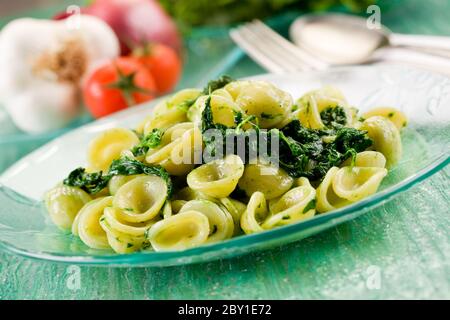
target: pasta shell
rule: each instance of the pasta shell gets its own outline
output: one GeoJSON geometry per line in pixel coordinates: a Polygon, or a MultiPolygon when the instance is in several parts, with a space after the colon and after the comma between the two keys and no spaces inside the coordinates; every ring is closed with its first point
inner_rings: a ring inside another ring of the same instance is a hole
{"type": "Polygon", "coordinates": [[[217,198],[223,198],[229,196],[236,187],[244,171],[244,165],[240,157],[233,155],[229,155],[223,159],[219,159],[203,165],[190,172],[187,177],[187,182],[190,188],[203,193],[209,196],[217,198]]]}
{"type": "Polygon", "coordinates": [[[351,203],[349,200],[341,198],[335,193],[333,189],[332,184],[334,177],[339,170],[340,169],[336,167],[332,167],[327,173],[322,181],[316,190],[316,196],[317,200],[316,207],[317,211],[322,213],[334,210],[347,205],[351,203]]]}
{"type": "MultiPolygon", "coordinates": [[[[355,162],[353,165],[357,167],[373,167],[384,168],[386,165],[386,159],[382,153],[374,151],[362,151],[364,152],[357,153],[356,157],[355,162]]],[[[350,158],[348,159],[342,163],[341,167],[347,166],[351,166],[352,159],[350,158]]]]}
{"type": "Polygon", "coordinates": [[[260,192],[255,192],[251,197],[245,211],[241,217],[241,227],[243,231],[247,234],[255,233],[259,232],[264,231],[261,225],[270,212],[268,212],[267,203],[264,194],[260,192]]]}
{"type": "Polygon", "coordinates": [[[128,182],[119,189],[114,197],[113,206],[122,209],[120,212],[121,219],[130,222],[138,223],[148,221],[153,219],[158,215],[166,200],[167,196],[167,183],[161,178],[153,175],[138,177],[128,182]]]}
{"type": "Polygon", "coordinates": [[[402,147],[400,135],[399,131],[393,123],[385,118],[380,116],[376,116],[368,118],[364,121],[361,127],[362,130],[366,130],[368,135],[373,141],[373,149],[382,153],[385,157],[387,161],[387,167],[389,168],[397,164],[401,157],[402,153],[402,147]]]}
{"type": "Polygon", "coordinates": [[[256,164],[250,164],[246,165],[243,175],[239,181],[239,188],[245,191],[249,198],[255,192],[262,192],[267,200],[269,200],[280,196],[289,190],[292,186],[295,180],[287,174],[284,170],[278,167],[260,162],[256,164]]]}
{"type": "Polygon", "coordinates": [[[186,211],[155,223],[148,232],[148,238],[152,246],[155,251],[182,250],[201,245],[207,241],[210,230],[208,218],[202,213],[195,211],[186,211]]]}
{"type": "Polygon", "coordinates": [[[93,199],[84,191],[78,188],[63,185],[59,185],[47,192],[45,196],[45,204],[50,217],[55,225],[64,230],[70,230],[74,221],[80,210],[84,205],[93,199]]]}
{"type": "Polygon", "coordinates": [[[343,167],[337,171],[333,178],[333,182],[332,183],[333,189],[337,196],[348,200],[354,202],[358,201],[376,192],[382,180],[387,174],[387,170],[383,168],[371,167],[343,167]]]}
{"type": "Polygon", "coordinates": [[[315,189],[310,186],[305,185],[294,188],[286,193],[278,200],[270,206],[271,215],[265,220],[262,226],[265,229],[270,229],[279,226],[288,224],[309,218],[315,216],[315,205],[311,208],[309,208],[310,204],[314,204],[316,193],[315,189]]]}
{"type": "Polygon", "coordinates": [[[119,159],[123,151],[130,149],[134,146],[139,143],[139,139],[133,131],[121,128],[113,128],[115,129],[110,129],[103,132],[91,141],[88,148],[88,156],[87,154],[88,166],[94,171],[100,171],[107,172],[113,160],[119,159]]]}
{"type": "Polygon", "coordinates": [[[391,107],[380,107],[369,110],[362,115],[363,119],[368,119],[375,116],[381,116],[387,119],[393,123],[396,127],[399,130],[403,129],[407,124],[407,118],[405,114],[401,111],[391,107]]]}
{"type": "Polygon", "coordinates": [[[200,212],[205,215],[208,219],[210,228],[210,233],[206,242],[215,242],[227,239],[233,235],[234,227],[233,219],[230,213],[226,211],[221,209],[216,203],[206,200],[193,200],[186,203],[181,209],[179,214],[188,211],[195,211],[200,212]]]}
{"type": "Polygon", "coordinates": [[[100,220],[104,213],[104,209],[112,205],[113,197],[105,197],[97,200],[87,205],[80,211],[78,221],[78,234],[80,238],[85,244],[91,248],[96,249],[105,249],[110,248],[108,241],[107,236],[100,224],[100,220]]]}

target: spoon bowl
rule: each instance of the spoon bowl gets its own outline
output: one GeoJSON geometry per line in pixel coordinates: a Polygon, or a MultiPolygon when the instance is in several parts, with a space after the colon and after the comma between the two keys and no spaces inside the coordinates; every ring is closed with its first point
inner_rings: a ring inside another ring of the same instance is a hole
{"type": "Polygon", "coordinates": [[[296,19],[290,28],[290,37],[295,44],[322,60],[334,65],[357,64],[369,62],[373,59],[375,51],[383,47],[398,47],[411,49],[413,48],[418,51],[430,53],[442,56],[450,55],[450,37],[436,36],[408,35],[392,33],[389,29],[381,25],[370,25],[366,18],[344,14],[321,14],[319,15],[306,15],[296,19]]]}

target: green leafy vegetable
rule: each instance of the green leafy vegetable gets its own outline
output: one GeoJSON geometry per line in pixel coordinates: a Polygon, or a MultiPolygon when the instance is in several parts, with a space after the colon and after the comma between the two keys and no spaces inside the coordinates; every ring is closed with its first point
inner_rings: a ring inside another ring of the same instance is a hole
{"type": "Polygon", "coordinates": [[[160,145],[162,136],[164,132],[160,129],[155,128],[148,134],[141,139],[140,143],[131,149],[131,153],[132,152],[134,156],[138,156],[145,155],[149,149],[151,149],[155,148],[160,145]]]}
{"type": "Polygon", "coordinates": [[[187,112],[191,106],[195,103],[198,97],[197,98],[191,99],[186,100],[176,105],[176,108],[180,108],[178,109],[185,111],[183,112],[187,112]]]}
{"type": "Polygon", "coordinates": [[[316,205],[316,199],[312,199],[306,206],[303,211],[303,213],[305,213],[312,209],[315,209],[316,205]]]}
{"type": "Polygon", "coordinates": [[[106,179],[102,172],[103,171],[92,173],[87,173],[84,168],[80,167],[72,171],[66,179],[64,179],[63,184],[69,186],[78,187],[82,189],[88,193],[93,194],[97,193],[104,189],[107,186],[109,179],[106,179]]]}
{"type": "Polygon", "coordinates": [[[219,79],[209,81],[205,88],[203,90],[203,94],[206,95],[207,95],[216,90],[224,87],[228,84],[234,81],[231,77],[224,75],[218,78],[219,79]]]}
{"type": "Polygon", "coordinates": [[[336,107],[332,107],[324,109],[320,114],[322,121],[326,127],[332,128],[344,126],[347,122],[347,117],[344,108],[338,106],[336,107]]]}
{"type": "Polygon", "coordinates": [[[122,158],[113,161],[106,175],[101,172],[91,173],[86,173],[84,168],[80,168],[73,170],[63,182],[66,185],[80,188],[91,194],[98,193],[106,187],[109,181],[113,176],[122,175],[126,176],[139,174],[154,175],[161,177],[166,182],[169,196],[172,194],[172,182],[170,176],[166,170],[160,166],[153,166],[147,165],[137,160],[127,157],[122,158]]]}
{"type": "Polygon", "coordinates": [[[292,177],[306,177],[315,180],[321,179],[328,171],[331,167],[339,165],[349,157],[355,157],[357,152],[365,151],[373,142],[364,131],[346,127],[324,130],[309,129],[302,126],[298,120],[294,120],[286,126],[280,131],[271,130],[271,134],[280,134],[280,148],[279,152],[280,166],[286,170],[292,177]],[[327,143],[324,137],[335,136],[334,140],[327,143]]]}

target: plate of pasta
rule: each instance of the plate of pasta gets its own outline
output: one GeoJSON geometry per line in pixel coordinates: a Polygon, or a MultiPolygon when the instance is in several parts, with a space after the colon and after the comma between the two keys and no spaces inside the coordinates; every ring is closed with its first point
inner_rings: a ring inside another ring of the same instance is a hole
{"type": "Polygon", "coordinates": [[[318,72],[282,75],[269,74],[237,80],[224,76],[210,82],[203,88],[188,88],[148,104],[128,109],[75,130],[53,141],[17,162],[0,177],[0,248],[29,257],[65,262],[105,265],[176,265],[230,257],[299,240],[356,217],[381,204],[442,168],[449,163],[450,109],[450,79],[423,71],[401,67],[372,66],[339,68],[318,72]]]}

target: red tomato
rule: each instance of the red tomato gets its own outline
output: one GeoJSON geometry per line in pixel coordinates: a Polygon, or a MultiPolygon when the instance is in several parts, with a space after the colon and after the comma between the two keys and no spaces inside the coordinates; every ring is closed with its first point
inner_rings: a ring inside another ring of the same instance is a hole
{"type": "Polygon", "coordinates": [[[182,67],[182,63],[180,58],[175,50],[165,45],[153,43],[155,44],[148,44],[143,47],[138,48],[133,51],[132,56],[148,68],[152,74],[156,82],[157,89],[160,94],[166,93],[172,90],[176,85],[180,77],[182,67]]]}
{"type": "Polygon", "coordinates": [[[101,66],[90,75],[83,87],[83,95],[85,103],[94,117],[98,118],[113,113],[131,106],[151,100],[155,97],[157,89],[154,79],[149,70],[139,62],[132,58],[125,58],[121,57],[101,66]]]}

